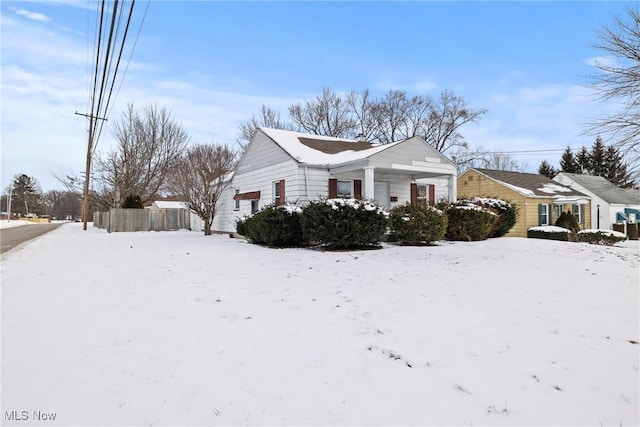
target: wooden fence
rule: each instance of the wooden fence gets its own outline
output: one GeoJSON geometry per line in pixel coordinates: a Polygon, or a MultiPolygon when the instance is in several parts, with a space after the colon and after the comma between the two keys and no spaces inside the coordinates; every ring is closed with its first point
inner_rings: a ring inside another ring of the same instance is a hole
{"type": "Polygon", "coordinates": [[[149,231],[166,231],[184,229],[191,229],[190,225],[190,211],[187,209],[133,209],[115,208],[105,212],[95,212],[93,218],[93,225],[98,228],[105,229],[109,232],[126,232],[149,231]]]}

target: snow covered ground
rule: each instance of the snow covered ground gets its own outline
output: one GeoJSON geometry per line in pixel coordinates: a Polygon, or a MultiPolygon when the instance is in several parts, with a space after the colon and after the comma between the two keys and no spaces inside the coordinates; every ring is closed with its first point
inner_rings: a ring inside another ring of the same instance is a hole
{"type": "Polygon", "coordinates": [[[602,425],[639,425],[639,242],[625,242],[612,247],[532,239],[504,238],[474,243],[444,242],[434,247],[386,247],[380,250],[336,252],[296,249],[268,249],[224,236],[207,237],[193,232],[111,233],[91,227],[84,233],[80,224],[66,224],[2,258],[2,413],[4,425],[602,425]],[[56,420],[37,421],[44,414],[56,420]]]}
{"type": "Polygon", "coordinates": [[[32,222],[24,220],[9,220],[11,221],[5,220],[0,220],[0,229],[9,228],[25,225],[31,225],[36,223],[32,222]]]}

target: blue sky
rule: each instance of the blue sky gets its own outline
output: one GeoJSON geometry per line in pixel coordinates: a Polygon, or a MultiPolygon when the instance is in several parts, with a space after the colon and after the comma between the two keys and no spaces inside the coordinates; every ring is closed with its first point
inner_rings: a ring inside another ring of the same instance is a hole
{"type": "MultiPolygon", "coordinates": [[[[263,103],[281,111],[284,118],[289,104],[311,99],[325,86],[337,92],[369,89],[376,97],[392,89],[436,96],[446,88],[465,98],[470,105],[490,110],[479,122],[462,129],[469,145],[510,152],[590,146],[595,138],[581,135],[584,122],[607,111],[610,106],[595,102],[586,84],[594,69],[596,32],[634,2],[198,2],[152,0],[149,6],[129,69],[108,118],[115,122],[129,101],[140,108],[151,102],[168,107],[190,134],[193,142],[235,143],[238,125],[258,113],[263,103]]],[[[1,1],[2,157],[2,190],[9,184],[14,174],[23,173],[36,177],[45,191],[61,187],[52,174],[78,173],[84,169],[87,121],[73,112],[86,112],[89,98],[89,77],[97,1],[1,1]]],[[[512,154],[533,173],[544,157],[556,166],[561,154],[512,154]]],[[[138,29],[148,2],[137,0],[133,29],[138,29]]],[[[113,140],[107,131],[97,150],[108,150],[113,140]]]]}

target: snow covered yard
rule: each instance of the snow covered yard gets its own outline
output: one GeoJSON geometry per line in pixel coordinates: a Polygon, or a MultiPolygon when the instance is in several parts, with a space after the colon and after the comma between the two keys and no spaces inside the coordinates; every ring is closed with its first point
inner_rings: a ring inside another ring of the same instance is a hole
{"type": "Polygon", "coordinates": [[[437,247],[389,247],[372,251],[326,252],[298,249],[268,249],[224,236],[207,237],[191,232],[141,233],[108,233],[90,227],[85,233],[79,224],[67,224],[2,259],[2,412],[4,425],[626,425],[639,425],[639,242],[627,242],[610,247],[532,239],[504,238],[475,243],[443,242],[437,247]],[[33,416],[56,413],[54,421],[39,421],[33,416]],[[26,413],[26,421],[8,420],[12,412],[17,418],[26,413]]]}

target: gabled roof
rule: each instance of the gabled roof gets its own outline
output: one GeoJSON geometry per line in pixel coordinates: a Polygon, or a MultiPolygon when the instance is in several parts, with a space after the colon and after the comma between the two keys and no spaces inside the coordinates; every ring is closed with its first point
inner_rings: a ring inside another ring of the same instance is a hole
{"type": "Polygon", "coordinates": [[[486,176],[527,197],[564,198],[583,198],[588,196],[567,186],[558,183],[543,175],[537,174],[476,168],[476,171],[486,176]]]}
{"type": "Polygon", "coordinates": [[[635,189],[625,189],[618,187],[604,178],[599,176],[561,172],[559,173],[567,177],[590,192],[609,203],[628,205],[635,205],[640,204],[640,190],[635,189]]]}
{"type": "Polygon", "coordinates": [[[372,155],[404,142],[402,141],[381,145],[376,145],[366,142],[341,138],[337,138],[269,128],[258,128],[297,162],[315,165],[337,165],[367,158],[372,155]],[[326,143],[326,147],[321,146],[326,143]]]}

